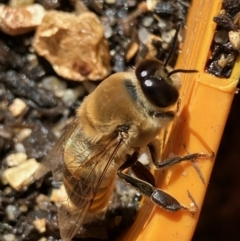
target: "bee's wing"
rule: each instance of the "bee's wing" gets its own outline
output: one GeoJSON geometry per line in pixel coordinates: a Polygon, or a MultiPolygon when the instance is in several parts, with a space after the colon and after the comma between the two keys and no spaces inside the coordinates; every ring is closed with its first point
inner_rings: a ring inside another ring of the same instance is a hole
{"type": "Polygon", "coordinates": [[[91,205],[91,202],[86,202],[83,207],[79,209],[72,210],[67,206],[71,205],[69,200],[66,200],[65,203],[61,203],[61,205],[58,209],[58,219],[60,232],[61,238],[62,241],[71,241],[72,239],[80,229],[85,220],[86,216],[91,205]]]}
{"type": "Polygon", "coordinates": [[[44,158],[41,163],[34,175],[34,179],[37,180],[43,177],[47,172],[52,171],[54,180],[56,182],[62,182],[62,175],[61,173],[62,167],[64,163],[63,157],[65,144],[66,142],[74,131],[78,126],[78,125],[77,121],[73,121],[72,123],[68,125],[65,131],[57,142],[44,158]]]}
{"type": "Polygon", "coordinates": [[[73,192],[71,192],[70,196],[66,194],[65,188],[64,190],[66,195],[65,200],[61,202],[58,213],[60,230],[62,241],[70,241],[76,234],[85,221],[86,216],[97,193],[99,186],[109,167],[112,161],[120,146],[122,145],[123,141],[122,139],[118,140],[117,138],[110,141],[106,146],[102,146],[102,150],[95,153],[93,157],[91,157],[91,162],[94,162],[94,166],[94,170],[81,166],[83,168],[87,169],[88,175],[84,182],[74,182],[74,185],[72,187],[73,192]],[[103,172],[96,178],[94,171],[98,169],[98,165],[102,165],[102,161],[106,160],[105,161],[103,172]],[[80,189],[82,198],[79,198],[78,191],[80,189]],[[74,199],[74,204],[70,201],[74,199]]]}
{"type": "MultiPolygon", "coordinates": [[[[76,234],[77,233],[84,222],[86,216],[89,209],[91,205],[91,202],[86,202],[82,208],[76,208],[71,202],[68,198],[61,202],[61,204],[58,209],[58,220],[61,238],[62,241],[70,241],[76,234]]],[[[63,192],[66,190],[62,191],[63,192]]]]}

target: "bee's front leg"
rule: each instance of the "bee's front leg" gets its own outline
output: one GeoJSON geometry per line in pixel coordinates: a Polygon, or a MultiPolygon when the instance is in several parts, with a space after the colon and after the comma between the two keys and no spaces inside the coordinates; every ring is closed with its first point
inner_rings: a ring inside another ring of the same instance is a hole
{"type": "Polygon", "coordinates": [[[190,210],[186,207],[178,202],[175,198],[161,190],[155,187],[154,184],[155,181],[153,181],[154,178],[150,171],[137,161],[138,157],[138,151],[135,151],[132,156],[128,156],[127,161],[118,169],[117,174],[120,179],[124,181],[142,194],[150,198],[154,203],[163,208],[169,211],[175,212],[181,210],[181,209],[186,210],[193,214],[197,211],[192,211],[190,210]],[[129,167],[133,167],[134,172],[137,176],[142,178],[143,179],[136,178],[124,173],[123,174],[124,169],[129,168],[129,167]]]}

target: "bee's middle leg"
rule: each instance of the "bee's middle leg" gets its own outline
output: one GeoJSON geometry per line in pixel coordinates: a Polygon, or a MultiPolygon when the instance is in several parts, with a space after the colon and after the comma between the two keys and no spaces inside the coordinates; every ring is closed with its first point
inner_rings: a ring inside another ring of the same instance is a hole
{"type": "Polygon", "coordinates": [[[154,186],[155,184],[154,178],[150,171],[143,165],[139,162],[137,161],[138,157],[138,151],[135,151],[132,156],[128,156],[126,162],[118,169],[117,174],[120,179],[124,181],[142,194],[150,198],[154,203],[163,208],[169,211],[175,212],[180,210],[183,209],[188,211],[191,213],[196,213],[191,211],[186,207],[178,202],[175,198],[154,186]],[[124,169],[129,168],[129,167],[133,167],[132,168],[137,177],[141,177],[142,179],[130,176],[130,175],[123,173],[124,169]]]}
{"type": "Polygon", "coordinates": [[[213,152],[211,154],[201,153],[203,152],[197,153],[188,154],[186,155],[181,157],[179,156],[172,157],[161,161],[160,154],[160,142],[156,139],[155,139],[150,143],[149,143],[148,147],[150,151],[152,159],[152,161],[156,168],[163,168],[167,167],[183,162],[191,162],[196,171],[200,178],[203,183],[203,184],[207,185],[207,184],[196,162],[194,161],[201,159],[213,159],[215,155],[213,152]]]}
{"type": "Polygon", "coordinates": [[[210,159],[214,158],[214,153],[209,154],[203,153],[202,152],[196,153],[188,154],[182,157],[177,156],[166,159],[162,161],[160,159],[160,147],[159,149],[160,144],[158,140],[156,139],[152,141],[148,146],[149,149],[151,154],[152,160],[156,168],[163,168],[171,166],[182,162],[187,161],[193,162],[198,159],[206,159],[210,158],[210,159]]]}

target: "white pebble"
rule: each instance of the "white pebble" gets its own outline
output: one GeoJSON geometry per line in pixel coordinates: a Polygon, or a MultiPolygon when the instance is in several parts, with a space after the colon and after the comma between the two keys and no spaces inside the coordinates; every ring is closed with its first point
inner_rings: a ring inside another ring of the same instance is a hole
{"type": "Polygon", "coordinates": [[[167,43],[171,43],[172,40],[176,30],[174,29],[171,30],[167,32],[163,32],[162,35],[162,39],[167,43]]]}
{"type": "Polygon", "coordinates": [[[6,157],[6,162],[9,167],[17,166],[21,164],[27,160],[27,155],[24,153],[13,153],[15,154],[11,154],[6,157]]]}
{"type": "Polygon", "coordinates": [[[19,213],[18,212],[18,208],[14,205],[8,205],[6,208],[6,213],[8,220],[13,221],[15,221],[17,218],[19,213]]]}
{"type": "Polygon", "coordinates": [[[21,129],[17,136],[17,139],[20,143],[21,142],[26,138],[30,136],[32,132],[32,129],[28,128],[24,128],[22,129],[21,129]]]}
{"type": "Polygon", "coordinates": [[[12,101],[14,102],[9,106],[9,109],[13,116],[16,116],[14,117],[21,115],[24,111],[25,109],[26,111],[27,106],[25,102],[18,98],[16,98],[12,101]]]}
{"type": "Polygon", "coordinates": [[[104,24],[104,37],[107,39],[111,37],[113,33],[112,27],[108,24],[104,24]]]}
{"type": "Polygon", "coordinates": [[[166,29],[167,25],[167,23],[166,22],[162,20],[163,21],[159,21],[158,24],[159,28],[162,29],[166,29]]]}
{"type": "Polygon", "coordinates": [[[153,21],[153,17],[149,16],[147,16],[143,18],[143,26],[146,27],[150,27],[152,25],[153,21]]]}
{"type": "Polygon", "coordinates": [[[34,66],[38,65],[38,60],[36,55],[34,54],[28,54],[27,57],[28,62],[29,62],[34,66]]]}
{"type": "Polygon", "coordinates": [[[108,4],[113,4],[117,1],[115,0],[106,0],[104,1],[108,4]]]}
{"type": "Polygon", "coordinates": [[[229,31],[229,40],[232,45],[233,49],[238,50],[240,50],[240,31],[229,31]]]}
{"type": "Polygon", "coordinates": [[[6,241],[16,241],[16,238],[14,234],[6,234],[4,235],[3,236],[3,240],[6,241]]]}
{"type": "Polygon", "coordinates": [[[64,93],[64,94],[62,98],[63,102],[68,106],[70,106],[77,100],[79,96],[83,95],[85,91],[80,85],[78,88],[72,89],[67,89],[64,93]]]}
{"type": "Polygon", "coordinates": [[[50,76],[43,78],[42,83],[43,88],[49,90],[53,91],[55,96],[60,97],[64,96],[65,92],[67,86],[65,82],[61,80],[54,76],[50,76]]]}
{"type": "Polygon", "coordinates": [[[142,27],[141,27],[138,32],[138,36],[140,41],[144,44],[146,44],[150,36],[150,34],[146,28],[142,27]]]}
{"type": "Polygon", "coordinates": [[[19,191],[28,186],[33,182],[33,176],[40,164],[34,159],[32,158],[23,163],[16,167],[12,167],[5,170],[3,172],[1,176],[2,181],[4,184],[8,184],[7,183],[13,188],[18,191],[19,191]]]}
{"type": "Polygon", "coordinates": [[[46,219],[44,218],[40,219],[37,219],[33,221],[33,224],[36,230],[40,233],[44,233],[46,230],[46,219]]]}
{"type": "Polygon", "coordinates": [[[15,143],[14,146],[15,151],[18,153],[18,152],[25,153],[26,151],[26,150],[23,144],[21,143],[15,143]]]}
{"type": "Polygon", "coordinates": [[[149,11],[150,10],[154,10],[155,7],[158,1],[156,0],[146,0],[147,6],[149,11]]]}

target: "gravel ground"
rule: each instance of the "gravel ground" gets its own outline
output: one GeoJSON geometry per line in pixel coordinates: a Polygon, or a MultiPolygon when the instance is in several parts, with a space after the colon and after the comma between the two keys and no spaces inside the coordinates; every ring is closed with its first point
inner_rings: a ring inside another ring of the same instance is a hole
{"type": "MultiPolygon", "coordinates": [[[[104,75],[127,70],[136,64],[142,58],[154,56],[163,61],[167,58],[168,50],[177,25],[180,19],[184,23],[190,2],[186,0],[170,1],[163,1],[150,10],[144,5],[140,5],[138,0],[94,0],[83,0],[87,7],[97,15],[104,27],[104,34],[106,41],[100,38],[99,42],[109,49],[104,59],[109,59],[109,63],[101,62],[100,69],[105,69],[104,73],[94,72],[89,63],[70,65],[74,67],[66,72],[70,75],[63,75],[50,63],[52,59],[41,51],[33,49],[35,22],[30,26],[3,33],[5,27],[1,26],[0,37],[0,157],[1,175],[5,174],[5,181],[0,182],[0,241],[21,241],[26,240],[52,241],[59,240],[59,232],[57,224],[57,209],[51,194],[56,187],[50,174],[45,177],[41,186],[35,183],[24,189],[21,188],[26,184],[26,166],[35,168],[59,137],[67,124],[73,119],[76,109],[81,103],[84,97],[93,90],[102,79],[104,75]],[[76,76],[73,72],[77,69],[81,76],[76,76]],[[16,32],[25,31],[31,29],[16,36],[16,32]],[[80,82],[89,78],[91,81],[80,82]]],[[[238,138],[240,133],[237,110],[239,105],[240,97],[236,96],[220,148],[199,223],[193,240],[238,240],[239,232],[237,227],[239,215],[238,174],[238,138]]],[[[100,235],[106,240],[112,240],[127,226],[135,220],[127,218],[130,211],[134,217],[140,197],[135,192],[128,196],[129,191],[119,183],[117,189],[113,204],[107,214],[107,219],[100,225],[107,227],[116,222],[119,215],[124,221],[108,230],[104,230],[100,235]],[[129,200],[132,205],[128,206],[129,200]]],[[[218,47],[229,46],[222,24],[226,22],[220,17],[214,20],[219,24],[218,31],[212,50],[215,54],[206,67],[208,71],[220,76],[226,76],[230,74],[235,52],[230,49],[230,58],[226,52],[219,69],[220,52],[218,47]]],[[[72,1],[62,0],[34,0],[10,1],[0,1],[5,4],[19,5],[34,2],[39,4],[47,10],[60,10],[70,13],[77,12],[72,1]]],[[[239,1],[233,1],[232,5],[227,4],[231,0],[226,0],[226,7],[233,15],[239,7],[239,1]]],[[[232,22],[228,19],[227,31],[237,31],[232,26],[232,22]]],[[[99,222],[90,228],[90,233],[99,230],[99,222]]],[[[178,50],[169,65],[174,66],[178,50]]],[[[60,56],[60,61],[59,65],[66,63],[64,57],[60,56]]],[[[180,32],[179,40],[184,39],[184,32],[180,32]]],[[[77,56],[72,53],[73,59],[77,56]]],[[[86,237],[85,240],[94,240],[86,237]]]]}

